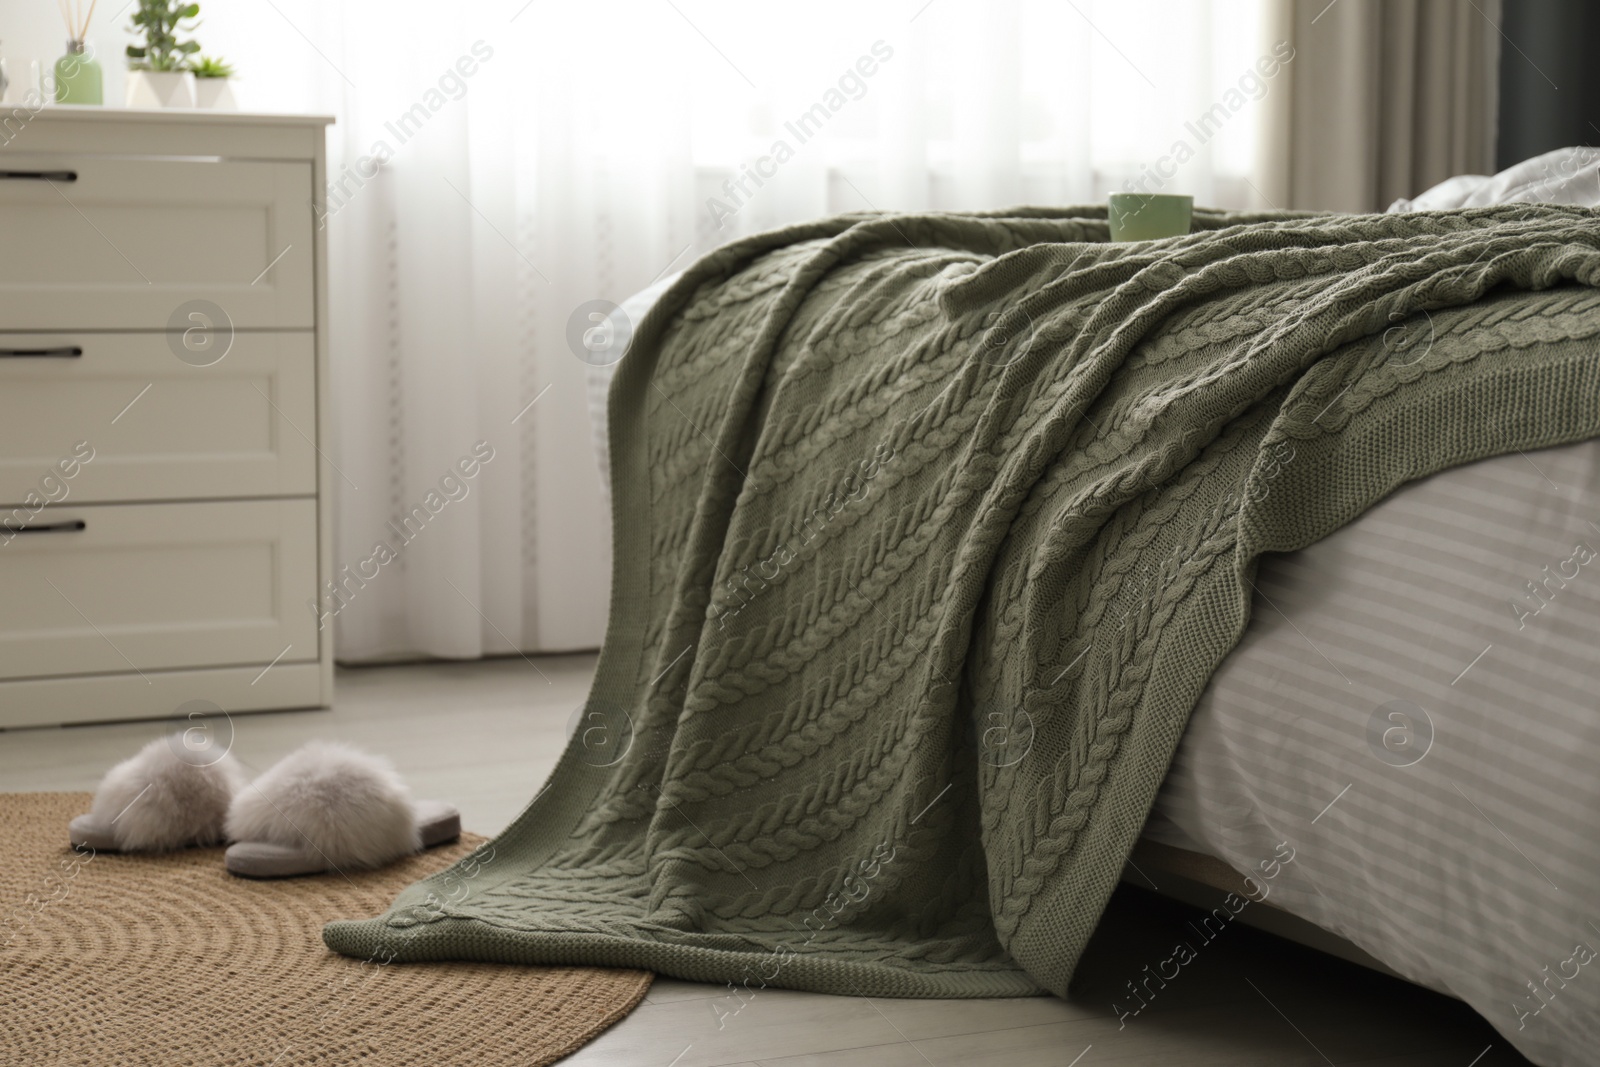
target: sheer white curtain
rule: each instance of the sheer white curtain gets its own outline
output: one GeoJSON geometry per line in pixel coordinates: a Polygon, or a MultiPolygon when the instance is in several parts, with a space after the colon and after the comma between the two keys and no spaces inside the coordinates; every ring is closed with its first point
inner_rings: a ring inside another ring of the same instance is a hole
{"type": "Polygon", "coordinates": [[[584,400],[585,367],[568,344],[568,320],[587,300],[621,300],[724,240],[830,211],[981,208],[1097,201],[1130,183],[1223,206],[1250,205],[1260,100],[1285,79],[1267,73],[1262,0],[1216,0],[1176,5],[1158,0],[926,0],[765,5],[716,0],[604,0],[583,4],[517,0],[454,7],[400,0],[273,0],[248,10],[208,9],[205,44],[238,64],[245,107],[332,111],[329,227],[333,336],[337,563],[350,568],[337,598],[323,601],[343,661],[417,655],[456,657],[597,646],[608,610],[609,537],[584,400]]]}

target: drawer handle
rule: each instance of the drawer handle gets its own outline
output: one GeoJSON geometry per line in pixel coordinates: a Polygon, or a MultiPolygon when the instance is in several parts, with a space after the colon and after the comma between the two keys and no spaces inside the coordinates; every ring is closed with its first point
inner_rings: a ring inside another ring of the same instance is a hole
{"type": "Polygon", "coordinates": [[[14,534],[53,533],[80,532],[86,529],[86,522],[82,520],[68,520],[60,522],[45,524],[38,524],[16,527],[5,524],[0,524],[0,530],[14,534]]]}
{"type": "Polygon", "coordinates": [[[83,356],[83,349],[78,346],[63,346],[52,348],[0,348],[0,358],[77,358],[83,356]]]}
{"type": "Polygon", "coordinates": [[[42,171],[18,170],[0,170],[0,180],[29,180],[75,182],[78,176],[76,171],[68,170],[42,171]]]}

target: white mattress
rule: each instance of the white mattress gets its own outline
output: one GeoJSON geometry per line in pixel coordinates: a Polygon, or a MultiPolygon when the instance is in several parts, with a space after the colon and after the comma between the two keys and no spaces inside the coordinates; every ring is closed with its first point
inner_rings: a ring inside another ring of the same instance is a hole
{"type": "Polygon", "coordinates": [[[1249,629],[1200,698],[1145,835],[1216,856],[1265,884],[1270,902],[1353,942],[1400,974],[1470,1003],[1532,1061],[1550,1065],[1594,1064],[1600,1057],[1600,958],[1584,964],[1600,941],[1600,554],[1600,440],[1475,463],[1411,484],[1337,533],[1300,552],[1262,559],[1249,629]],[[1281,841],[1296,850],[1292,864],[1268,868],[1281,841]],[[1546,603],[1534,599],[1526,584],[1547,578],[1546,603]]]}

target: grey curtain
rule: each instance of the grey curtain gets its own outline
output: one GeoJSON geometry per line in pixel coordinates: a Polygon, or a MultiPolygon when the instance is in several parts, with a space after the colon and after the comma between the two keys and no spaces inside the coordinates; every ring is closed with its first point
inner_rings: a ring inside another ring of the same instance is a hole
{"type": "Polygon", "coordinates": [[[1285,91],[1268,94],[1258,173],[1263,175],[1262,198],[1276,207],[1366,212],[1381,211],[1397,198],[1410,197],[1454,174],[1494,172],[1500,0],[1270,0],[1269,40],[1287,40],[1295,50],[1285,91]]]}

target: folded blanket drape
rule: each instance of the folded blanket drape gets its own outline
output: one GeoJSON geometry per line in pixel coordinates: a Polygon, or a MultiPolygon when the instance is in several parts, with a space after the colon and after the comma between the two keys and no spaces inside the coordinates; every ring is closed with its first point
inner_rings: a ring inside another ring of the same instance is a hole
{"type": "Polygon", "coordinates": [[[329,923],[325,943],[351,956],[639,966],[685,979],[868,995],[993,996],[1064,990],[1153,800],[1196,698],[1245,627],[1256,557],[1313,543],[1406,482],[1478,458],[1600,435],[1600,215],[1586,209],[1523,205],[1455,213],[1377,216],[1197,215],[1196,234],[1163,241],[1109,245],[1103,209],[836,218],[745,239],[699,260],[641,323],[609,396],[616,564],[610,627],[588,703],[552,779],[491,849],[407,890],[383,918],[329,923]]]}

